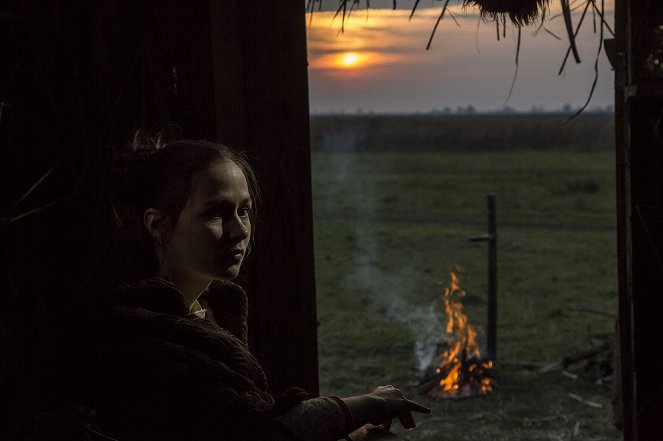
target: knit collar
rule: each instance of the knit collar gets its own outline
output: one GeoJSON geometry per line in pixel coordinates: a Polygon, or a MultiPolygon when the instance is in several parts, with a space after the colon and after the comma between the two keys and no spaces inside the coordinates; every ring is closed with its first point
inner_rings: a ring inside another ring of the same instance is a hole
{"type": "MultiPolygon", "coordinates": [[[[193,317],[183,295],[173,283],[162,278],[156,277],[133,282],[118,289],[112,303],[117,307],[141,308],[157,313],[164,313],[180,317],[193,317]]],[[[216,324],[231,332],[246,344],[248,336],[247,321],[248,307],[246,294],[241,287],[229,281],[213,281],[200,297],[213,312],[216,324]]]]}
{"type": "Polygon", "coordinates": [[[178,316],[185,316],[191,313],[186,303],[183,295],[173,283],[162,278],[155,277],[134,282],[124,286],[119,289],[115,298],[115,302],[120,306],[135,307],[140,307],[155,312],[166,313],[178,316]]]}

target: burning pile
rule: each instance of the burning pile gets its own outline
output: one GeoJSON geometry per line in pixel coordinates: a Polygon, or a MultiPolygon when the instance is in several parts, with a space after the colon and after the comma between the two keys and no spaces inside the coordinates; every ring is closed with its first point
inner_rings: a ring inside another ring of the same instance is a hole
{"type": "Polygon", "coordinates": [[[494,389],[492,360],[483,361],[476,339],[477,335],[476,329],[468,323],[468,317],[463,313],[461,299],[467,294],[459,287],[459,276],[452,270],[450,286],[445,289],[443,301],[446,318],[445,330],[452,338],[446,344],[440,355],[439,363],[423,386],[422,391],[435,398],[460,398],[488,394],[494,389]]]}

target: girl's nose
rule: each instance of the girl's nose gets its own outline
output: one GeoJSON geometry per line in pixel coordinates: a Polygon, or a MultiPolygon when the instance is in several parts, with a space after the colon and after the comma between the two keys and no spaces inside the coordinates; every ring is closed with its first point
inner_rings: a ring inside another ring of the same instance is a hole
{"type": "Polygon", "coordinates": [[[248,238],[250,234],[249,228],[251,227],[246,225],[243,220],[240,216],[236,215],[229,226],[230,234],[231,238],[242,240],[248,238]]]}

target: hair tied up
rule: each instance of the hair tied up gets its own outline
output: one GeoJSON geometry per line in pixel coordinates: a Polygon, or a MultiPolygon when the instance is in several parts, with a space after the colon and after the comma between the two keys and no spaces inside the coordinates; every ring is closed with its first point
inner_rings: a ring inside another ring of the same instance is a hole
{"type": "Polygon", "coordinates": [[[111,205],[114,222],[118,228],[125,229],[131,223],[127,220],[137,214],[132,211],[141,205],[139,189],[144,178],[147,159],[164,147],[163,136],[161,131],[152,136],[147,134],[143,131],[138,130],[134,134],[131,143],[125,145],[115,153],[111,185],[111,205]]]}
{"type": "Polygon", "coordinates": [[[164,136],[163,136],[162,132],[157,132],[154,136],[146,135],[142,130],[137,130],[134,134],[131,145],[131,150],[136,153],[140,152],[150,154],[154,153],[160,149],[165,145],[163,141],[164,136]]]}

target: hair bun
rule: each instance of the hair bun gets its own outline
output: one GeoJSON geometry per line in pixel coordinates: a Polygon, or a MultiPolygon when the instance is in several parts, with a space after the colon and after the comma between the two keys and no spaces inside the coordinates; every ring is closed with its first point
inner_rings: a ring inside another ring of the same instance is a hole
{"type": "Polygon", "coordinates": [[[145,178],[146,166],[148,159],[164,146],[163,139],[161,133],[151,136],[139,130],[135,132],[134,136],[130,144],[126,145],[114,155],[114,164],[111,176],[111,198],[115,220],[119,227],[126,226],[127,216],[131,216],[134,209],[139,208],[141,191],[138,190],[145,178]]]}

